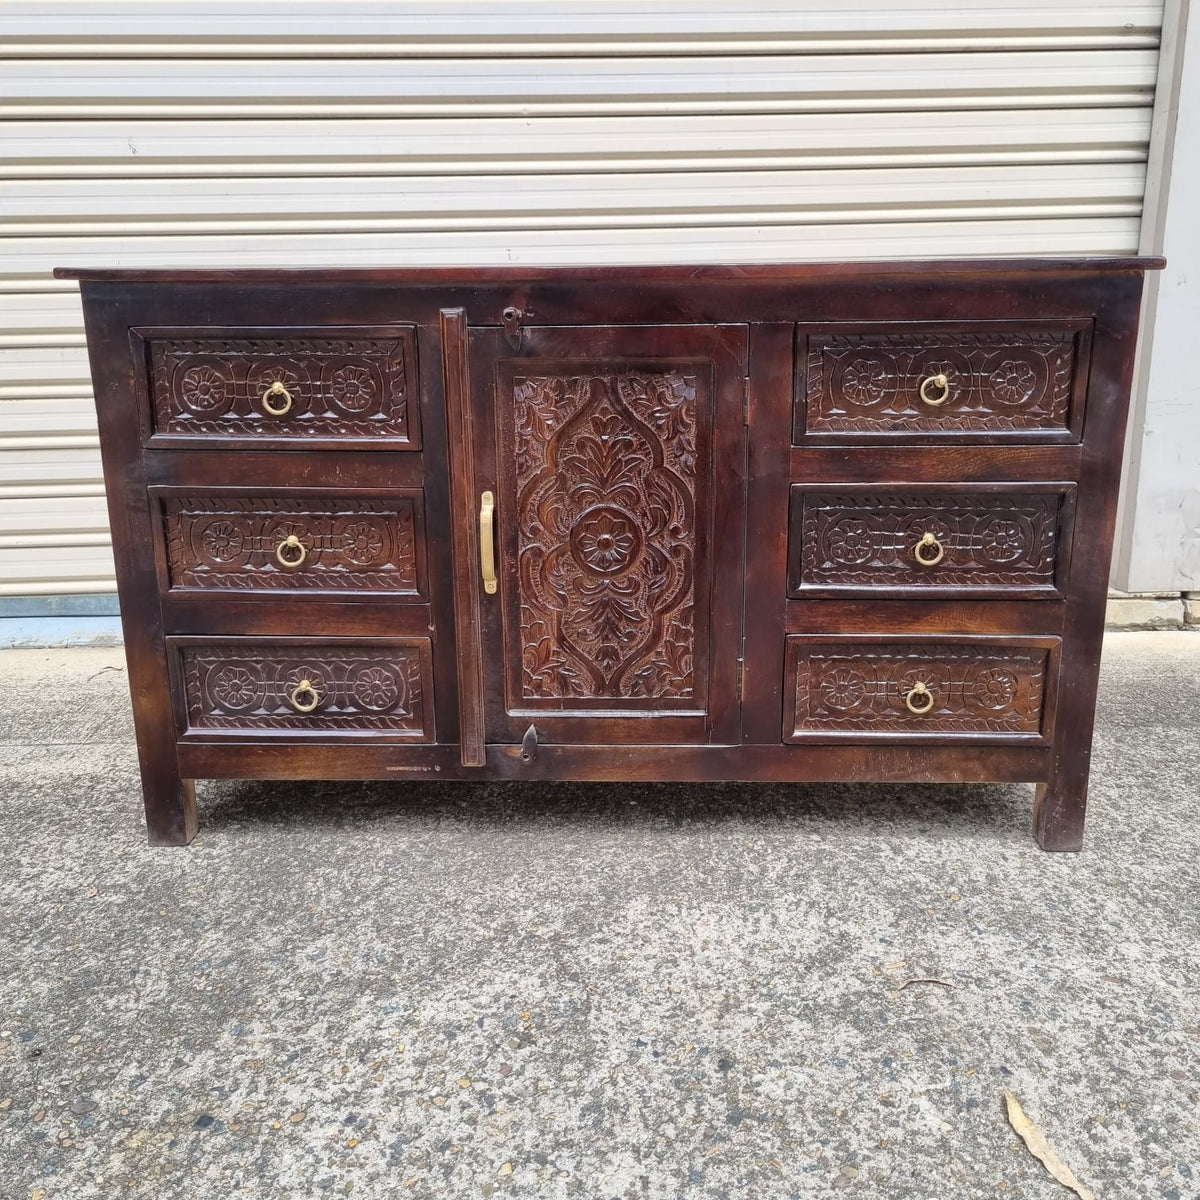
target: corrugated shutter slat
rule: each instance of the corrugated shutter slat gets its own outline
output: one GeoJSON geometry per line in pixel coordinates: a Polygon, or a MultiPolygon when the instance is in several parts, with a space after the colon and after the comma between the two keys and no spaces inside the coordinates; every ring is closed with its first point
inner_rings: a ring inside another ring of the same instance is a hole
{"type": "Polygon", "coordinates": [[[533,0],[509,7],[490,0],[178,0],[8,2],[0,10],[6,68],[0,75],[0,595],[108,590],[112,585],[90,390],[75,286],[49,279],[53,266],[331,265],[732,261],[1132,252],[1138,240],[1162,4],[1095,0],[916,6],[901,0],[849,0],[812,6],[773,0],[738,7],[721,0],[618,0],[600,5],[533,0]]]}

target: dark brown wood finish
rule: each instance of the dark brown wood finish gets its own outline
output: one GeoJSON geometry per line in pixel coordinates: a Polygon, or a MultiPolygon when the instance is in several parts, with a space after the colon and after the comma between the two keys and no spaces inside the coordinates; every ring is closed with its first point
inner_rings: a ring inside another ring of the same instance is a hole
{"type": "Polygon", "coordinates": [[[635,745],[603,746],[539,745],[536,756],[525,758],[521,743],[488,745],[484,772],[461,764],[457,746],[417,746],[298,744],[181,742],[178,752],[183,769],[196,778],[339,779],[554,780],[638,781],[845,782],[853,780],[902,783],[973,782],[1034,782],[1048,774],[1051,752],[1047,747],[825,744],[799,747],[776,744],[772,746],[672,747],[635,745]]]}
{"type": "Polygon", "coordinates": [[[784,742],[835,740],[878,741],[970,740],[974,743],[1014,740],[1051,741],[1053,734],[1057,659],[1060,643],[1058,638],[1003,638],[968,636],[917,636],[910,633],[903,636],[867,636],[789,635],[786,642],[784,742]]]}
{"type": "Polygon", "coordinates": [[[449,438],[447,465],[450,482],[450,539],[454,563],[454,606],[458,648],[457,671],[461,765],[471,768],[485,764],[485,735],[483,698],[484,680],[480,606],[481,590],[475,568],[479,555],[478,529],[469,514],[476,498],[476,474],[474,454],[476,420],[472,411],[469,365],[468,330],[465,309],[443,309],[439,314],[443,348],[443,363],[449,438]]]}
{"type": "Polygon", "coordinates": [[[279,738],[308,741],[316,731],[326,740],[433,742],[431,644],[429,638],[328,639],[227,637],[220,639],[177,637],[167,639],[180,704],[176,716],[182,740],[279,738]]]}
{"type": "Polygon", "coordinates": [[[476,498],[487,489],[496,499],[497,593],[481,598],[488,740],[516,741],[535,723],[540,741],[571,743],[735,742],[738,726],[736,695],[741,629],[744,428],[742,418],[746,352],[745,327],[527,328],[514,348],[503,330],[476,330],[472,342],[476,451],[476,498]]]}
{"type": "Polygon", "coordinates": [[[819,440],[853,443],[887,439],[891,444],[966,440],[1079,441],[1092,329],[1088,321],[962,322],[958,323],[893,321],[885,324],[845,322],[823,326],[800,325],[797,332],[796,389],[793,435],[797,444],[819,440]]]}
{"type": "Polygon", "coordinates": [[[817,263],[658,265],[594,265],[565,268],[533,265],[512,267],[244,268],[55,268],[54,278],[86,281],[168,283],[221,283],[283,287],[318,282],[336,285],[377,284],[423,288],[434,286],[521,289],[530,284],[555,283],[568,286],[592,280],[640,286],[649,282],[718,284],[737,283],[760,284],[778,282],[793,286],[800,279],[822,283],[834,280],[890,281],[900,277],[915,279],[961,275],[984,280],[1006,276],[1161,270],[1166,260],[1155,256],[1101,256],[1091,257],[962,258],[958,259],[833,261],[817,263]]]}
{"type": "Polygon", "coordinates": [[[319,596],[333,591],[358,595],[380,592],[417,602],[428,599],[422,490],[364,492],[358,489],[351,498],[315,489],[260,489],[258,493],[232,489],[151,487],[151,493],[159,500],[166,567],[163,589],[176,593],[188,591],[222,591],[237,594],[294,593],[298,596],[319,596]]]}
{"type": "Polygon", "coordinates": [[[202,448],[205,443],[283,448],[337,449],[356,444],[367,450],[420,449],[416,327],[340,328],[287,328],[233,329],[142,328],[133,331],[136,349],[148,362],[148,444],[157,447],[202,448]],[[282,388],[279,396],[268,401],[263,395],[267,387],[282,388]]]}
{"type": "Polygon", "coordinates": [[[1069,598],[1058,716],[1064,732],[1056,741],[1050,778],[1038,786],[1035,802],[1035,834],[1040,845],[1050,850],[1079,851],[1082,846],[1107,590],[1142,289],[1142,278],[1122,274],[1096,290],[1094,316],[1095,336],[1078,492],[1079,509],[1072,554],[1073,587],[1069,598]]]}
{"type": "Polygon", "coordinates": [[[1120,259],[637,268],[326,271],[59,272],[82,282],[151,841],[182,845],[196,832],[192,777],[1036,781],[1035,834],[1051,850],[1081,846],[1104,603],[1143,272],[1161,260],[1120,259]],[[498,593],[480,587],[479,497],[485,488],[496,493],[498,593]]]}
{"type": "Polygon", "coordinates": [[[960,483],[949,489],[926,485],[894,489],[873,484],[791,485],[788,596],[795,598],[846,595],[897,595],[1062,598],[1066,590],[1075,489],[1072,483],[1025,483],[999,484],[960,483]]]}
{"type": "Polygon", "coordinates": [[[129,327],[118,306],[106,301],[122,288],[96,287],[84,308],[106,489],[148,835],[152,845],[186,845],[198,831],[193,779],[180,774],[156,557],[155,502],[147,490],[144,456],[138,434],[146,415],[139,402],[142,386],[138,360],[131,352],[129,327]]]}

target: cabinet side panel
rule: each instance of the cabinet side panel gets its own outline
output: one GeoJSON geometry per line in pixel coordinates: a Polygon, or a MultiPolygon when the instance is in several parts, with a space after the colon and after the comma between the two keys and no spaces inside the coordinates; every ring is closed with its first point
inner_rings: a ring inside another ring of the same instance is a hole
{"type": "Polygon", "coordinates": [[[179,778],[175,718],[170,689],[155,557],[154,504],[147,490],[141,435],[147,416],[139,407],[144,397],[139,378],[143,364],[137,339],[130,339],[130,326],[151,316],[157,291],[153,288],[84,283],[82,290],[131,694],[147,822],[152,843],[185,845],[198,830],[192,781],[179,778]]]}
{"type": "Polygon", "coordinates": [[[1049,781],[1038,789],[1035,811],[1035,835],[1046,849],[1079,850],[1082,842],[1106,602],[1143,278],[1134,272],[1099,276],[1094,285],[1095,310],[1094,341],[1089,377],[1076,513],[1071,552],[1071,574],[1058,702],[1059,720],[1049,781]]]}

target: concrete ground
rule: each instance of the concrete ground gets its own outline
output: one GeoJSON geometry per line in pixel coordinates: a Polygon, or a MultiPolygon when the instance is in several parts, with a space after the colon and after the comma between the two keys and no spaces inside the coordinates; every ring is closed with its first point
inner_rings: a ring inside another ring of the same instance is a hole
{"type": "Polygon", "coordinates": [[[1007,1127],[1000,1092],[1010,1087],[1099,1200],[1200,1197],[1200,633],[1113,634],[1107,643],[1086,851],[1080,856],[1044,855],[1030,838],[1031,787],[340,784],[208,783],[201,786],[202,834],[188,851],[146,846],[120,650],[27,650],[0,655],[0,1200],[273,1197],[783,1198],[836,1196],[923,1200],[1067,1197],[1007,1127]]]}

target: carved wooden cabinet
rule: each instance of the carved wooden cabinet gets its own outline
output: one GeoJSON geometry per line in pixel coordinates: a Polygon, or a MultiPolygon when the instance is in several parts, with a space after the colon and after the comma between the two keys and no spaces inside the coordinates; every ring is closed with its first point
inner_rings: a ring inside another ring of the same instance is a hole
{"type": "Polygon", "coordinates": [[[185,844],[197,831],[192,780],[199,777],[975,781],[1036,781],[1035,832],[1047,849],[1080,847],[1106,586],[1143,275],[1158,259],[937,262],[754,267],[319,271],[63,271],[82,283],[151,841],[185,844]]]}

